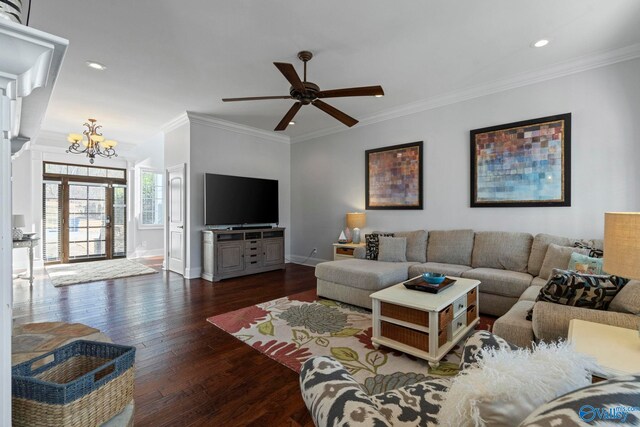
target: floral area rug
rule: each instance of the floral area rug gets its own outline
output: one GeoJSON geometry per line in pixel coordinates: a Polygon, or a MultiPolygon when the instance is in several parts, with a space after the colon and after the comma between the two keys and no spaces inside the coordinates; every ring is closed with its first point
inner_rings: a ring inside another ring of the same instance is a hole
{"type": "Polygon", "coordinates": [[[461,350],[458,344],[445,357],[436,369],[431,369],[426,361],[383,347],[375,349],[371,343],[372,329],[371,311],[327,299],[317,299],[314,289],[212,317],[206,320],[273,359],[299,373],[302,363],[312,356],[330,356],[340,361],[369,394],[375,394],[421,381],[430,376],[451,376],[457,374],[461,350]]]}

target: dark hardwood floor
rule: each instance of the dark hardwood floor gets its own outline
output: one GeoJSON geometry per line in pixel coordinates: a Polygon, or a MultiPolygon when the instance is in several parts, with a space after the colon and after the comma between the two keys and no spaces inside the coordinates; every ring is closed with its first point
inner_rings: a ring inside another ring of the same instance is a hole
{"type": "MultiPolygon", "coordinates": [[[[314,288],[315,284],[313,268],[288,263],[286,270],[266,273],[213,283],[198,279],[185,280],[179,275],[162,271],[157,274],[54,288],[43,271],[38,272],[32,289],[25,280],[14,281],[14,323],[52,321],[79,322],[100,329],[115,342],[136,347],[135,422],[136,426],[285,426],[314,425],[299,392],[298,374],[274,361],[207,322],[207,317],[314,288]]],[[[160,270],[159,258],[146,263],[160,270]]]]}

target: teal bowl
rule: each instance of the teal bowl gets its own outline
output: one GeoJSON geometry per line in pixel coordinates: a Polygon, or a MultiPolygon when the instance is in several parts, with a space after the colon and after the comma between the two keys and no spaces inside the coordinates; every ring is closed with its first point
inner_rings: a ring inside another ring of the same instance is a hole
{"type": "Polygon", "coordinates": [[[438,284],[442,283],[445,279],[446,277],[444,274],[427,272],[422,275],[424,281],[430,284],[438,284]]]}

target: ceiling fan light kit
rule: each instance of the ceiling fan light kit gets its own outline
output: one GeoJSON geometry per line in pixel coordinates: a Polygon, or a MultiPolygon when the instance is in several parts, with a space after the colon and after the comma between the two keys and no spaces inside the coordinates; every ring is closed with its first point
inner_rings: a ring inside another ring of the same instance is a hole
{"type": "Polygon", "coordinates": [[[327,98],[362,96],[382,97],[384,92],[381,86],[371,86],[336,89],[322,91],[317,84],[307,81],[307,62],[314,56],[308,51],[302,51],[298,53],[298,57],[304,64],[303,80],[301,80],[293,65],[288,63],[273,62],[274,64],[291,85],[289,96],[275,96],[232,98],[223,98],[222,102],[247,101],[277,99],[295,99],[296,101],[278,124],[274,130],[283,131],[292,123],[294,117],[303,105],[312,105],[333,117],[350,128],[359,122],[352,117],[321,100],[327,98]]]}

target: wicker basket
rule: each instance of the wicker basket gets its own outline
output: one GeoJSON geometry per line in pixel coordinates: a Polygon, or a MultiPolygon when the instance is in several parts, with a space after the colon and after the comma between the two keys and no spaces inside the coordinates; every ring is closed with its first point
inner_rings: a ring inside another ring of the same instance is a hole
{"type": "Polygon", "coordinates": [[[122,411],[133,398],[133,393],[135,348],[107,343],[79,340],[64,346],[26,362],[17,365],[12,368],[12,396],[13,426],[37,427],[54,426],[97,426],[107,421],[122,411]]]}

